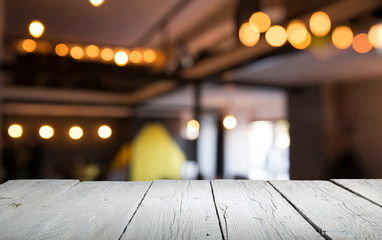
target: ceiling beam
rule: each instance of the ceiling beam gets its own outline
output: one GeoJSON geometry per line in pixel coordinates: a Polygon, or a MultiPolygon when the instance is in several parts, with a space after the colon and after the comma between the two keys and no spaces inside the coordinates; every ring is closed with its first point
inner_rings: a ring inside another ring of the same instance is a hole
{"type": "MultiPolygon", "coordinates": [[[[193,67],[181,71],[179,75],[180,77],[188,79],[201,79],[207,77],[238,65],[241,63],[260,57],[274,51],[274,48],[267,44],[264,38],[261,38],[258,44],[254,47],[248,48],[238,44],[236,48],[226,53],[218,54],[198,62],[193,67]]],[[[379,7],[382,5],[382,1],[378,0],[341,0],[320,9],[326,12],[331,18],[334,25],[353,18],[365,12],[370,11],[379,7]]],[[[300,16],[299,18],[306,23],[308,22],[311,13],[300,16]]]]}
{"type": "Polygon", "coordinates": [[[159,80],[144,87],[132,93],[127,94],[125,93],[107,93],[98,91],[80,90],[59,89],[28,87],[4,87],[2,96],[2,100],[9,101],[22,101],[39,102],[62,103],[94,104],[113,105],[129,105],[127,106],[135,105],[166,92],[170,91],[179,86],[175,81],[169,80],[159,80]]]}
{"type": "Polygon", "coordinates": [[[83,105],[61,104],[32,103],[15,103],[12,102],[8,103],[4,103],[2,113],[5,115],[35,116],[60,117],[83,117],[122,118],[126,118],[130,116],[131,112],[130,108],[126,107],[118,106],[105,106],[101,105],[97,106],[91,105],[83,105]]]}

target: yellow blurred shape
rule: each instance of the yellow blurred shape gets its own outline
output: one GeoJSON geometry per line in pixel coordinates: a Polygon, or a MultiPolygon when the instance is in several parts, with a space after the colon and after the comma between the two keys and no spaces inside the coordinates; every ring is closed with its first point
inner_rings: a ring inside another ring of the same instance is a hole
{"type": "Polygon", "coordinates": [[[279,47],[283,45],[286,42],[287,38],[287,34],[285,30],[282,26],[278,25],[276,25],[269,28],[265,35],[267,43],[274,47],[279,47]]]}
{"type": "Polygon", "coordinates": [[[55,52],[57,55],[62,57],[67,55],[69,51],[69,49],[65,44],[61,43],[59,44],[55,47],[55,52]]]}
{"type": "Polygon", "coordinates": [[[101,56],[104,61],[110,61],[114,58],[114,54],[113,50],[109,48],[106,48],[101,51],[101,56]]]}
{"type": "Polygon", "coordinates": [[[372,26],[369,31],[368,35],[369,41],[372,46],[376,48],[381,48],[382,46],[382,24],[379,24],[372,26]]]}
{"type": "Polygon", "coordinates": [[[143,56],[143,60],[148,63],[151,63],[155,61],[156,57],[156,55],[154,51],[150,50],[146,50],[145,52],[144,50],[143,56]]]}
{"type": "Polygon", "coordinates": [[[223,121],[223,126],[227,129],[232,129],[236,127],[237,121],[235,117],[231,115],[229,115],[225,117],[223,121]]]}
{"type": "Polygon", "coordinates": [[[131,180],[136,181],[151,181],[159,179],[181,179],[181,168],[186,159],[185,155],[181,149],[173,139],[167,130],[162,124],[156,123],[152,123],[144,126],[133,140],[132,147],[131,180]]]}
{"type": "Polygon", "coordinates": [[[69,132],[69,136],[73,139],[76,140],[80,139],[83,135],[83,130],[78,126],[72,126],[74,127],[70,128],[69,132]]]}
{"type": "Polygon", "coordinates": [[[84,57],[84,51],[81,47],[77,46],[74,46],[72,49],[71,47],[70,54],[72,57],[73,58],[78,60],[84,57]]]}
{"type": "Polygon", "coordinates": [[[36,38],[38,38],[42,36],[44,32],[45,27],[44,26],[40,21],[36,20],[35,20],[31,22],[29,26],[29,31],[32,36],[36,38]]]}
{"type": "Polygon", "coordinates": [[[23,133],[23,129],[21,125],[17,124],[15,124],[11,125],[8,129],[8,133],[10,137],[15,138],[19,138],[21,137],[23,133]]]}
{"type": "Polygon", "coordinates": [[[239,30],[239,39],[242,44],[247,47],[252,47],[256,45],[259,40],[260,36],[260,33],[257,27],[256,26],[252,26],[247,22],[242,24],[239,30]]]}
{"type": "Polygon", "coordinates": [[[260,33],[267,31],[271,25],[271,20],[268,15],[262,12],[256,12],[252,14],[249,20],[249,24],[252,26],[256,26],[260,33]]]}
{"type": "Polygon", "coordinates": [[[22,47],[25,51],[30,53],[34,51],[35,50],[37,45],[35,41],[31,39],[27,39],[22,42],[22,47]]]}
{"type": "Polygon", "coordinates": [[[113,159],[110,165],[110,168],[113,170],[117,170],[121,169],[129,164],[131,160],[131,155],[132,155],[131,151],[131,147],[130,144],[126,143],[124,143],[117,153],[115,157],[113,159]]]}
{"type": "Polygon", "coordinates": [[[140,52],[136,50],[135,50],[131,52],[130,51],[129,58],[132,63],[138,63],[142,61],[142,56],[141,52],[140,52]]]}
{"type": "Polygon", "coordinates": [[[97,46],[93,45],[89,45],[86,49],[86,53],[88,57],[93,58],[97,57],[99,54],[99,48],[97,46]]]}
{"type": "Polygon", "coordinates": [[[369,52],[372,48],[372,46],[369,41],[368,35],[364,33],[360,33],[355,36],[353,40],[352,46],[355,51],[359,53],[365,53],[369,52]]]}
{"type": "Polygon", "coordinates": [[[126,52],[122,51],[118,51],[115,55],[114,57],[115,63],[119,66],[123,66],[127,64],[128,60],[128,54],[127,56],[126,52]]]}
{"type": "Polygon", "coordinates": [[[89,1],[93,6],[97,7],[103,4],[104,0],[89,0],[89,1]]]}
{"type": "Polygon", "coordinates": [[[39,130],[39,134],[41,138],[45,139],[49,139],[53,137],[54,133],[54,129],[51,126],[47,125],[43,125],[45,126],[41,126],[39,130]]]}
{"type": "Polygon", "coordinates": [[[329,33],[329,32],[331,28],[331,21],[329,17],[325,12],[319,11],[313,14],[310,19],[309,22],[310,29],[313,34],[320,37],[324,36],[329,33]]]}
{"type": "Polygon", "coordinates": [[[353,33],[351,29],[349,27],[345,26],[340,26],[335,28],[332,34],[332,41],[333,45],[339,49],[345,49],[351,46],[353,39],[353,33]]]}
{"type": "Polygon", "coordinates": [[[105,139],[109,138],[112,134],[112,131],[110,127],[106,125],[101,125],[103,126],[100,126],[98,130],[98,134],[100,138],[105,139]]]}

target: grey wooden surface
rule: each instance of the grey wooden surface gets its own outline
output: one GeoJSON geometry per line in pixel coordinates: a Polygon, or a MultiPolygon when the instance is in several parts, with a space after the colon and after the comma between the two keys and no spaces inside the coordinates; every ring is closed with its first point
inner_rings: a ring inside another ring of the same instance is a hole
{"type": "Polygon", "coordinates": [[[152,182],[80,182],[76,180],[12,180],[0,185],[0,239],[169,239],[382,239],[382,180],[354,180],[308,181],[269,181],[232,180],[194,181],[181,181],[163,180],[152,182]]]}

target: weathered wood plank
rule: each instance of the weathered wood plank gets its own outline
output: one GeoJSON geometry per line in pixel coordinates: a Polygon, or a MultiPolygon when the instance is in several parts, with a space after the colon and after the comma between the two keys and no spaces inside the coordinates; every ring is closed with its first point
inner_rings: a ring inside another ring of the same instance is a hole
{"type": "Polygon", "coordinates": [[[25,211],[28,211],[28,209],[33,209],[37,205],[52,198],[78,183],[78,180],[12,180],[0,185],[0,226],[19,217],[23,217],[25,211]]]}
{"type": "Polygon", "coordinates": [[[339,185],[352,191],[360,195],[374,203],[382,207],[382,179],[333,179],[335,180],[330,180],[332,181],[339,185]]]}
{"type": "Polygon", "coordinates": [[[81,182],[56,197],[37,206],[24,214],[23,218],[19,218],[0,226],[0,233],[1,239],[118,239],[122,234],[125,228],[138,207],[151,182],[81,182]]]}
{"type": "Polygon", "coordinates": [[[262,181],[236,180],[238,181],[228,180],[213,180],[212,185],[216,204],[225,239],[319,239],[323,239],[320,234],[269,184],[262,181]]]}
{"type": "Polygon", "coordinates": [[[210,181],[177,181],[161,180],[154,182],[131,222],[128,226],[122,238],[123,240],[130,239],[153,239],[157,240],[162,239],[222,239],[211,190],[210,181]]]}
{"type": "Polygon", "coordinates": [[[328,181],[271,181],[272,185],[286,197],[306,218],[310,220],[313,225],[326,237],[334,239],[382,239],[382,208],[328,181]]]}

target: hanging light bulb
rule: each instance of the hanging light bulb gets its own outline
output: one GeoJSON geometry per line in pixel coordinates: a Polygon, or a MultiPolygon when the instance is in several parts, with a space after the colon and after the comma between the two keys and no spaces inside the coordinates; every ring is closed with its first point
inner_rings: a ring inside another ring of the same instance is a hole
{"type": "Polygon", "coordinates": [[[331,21],[329,17],[325,12],[319,11],[313,14],[310,19],[309,22],[310,29],[313,34],[319,37],[322,37],[329,33],[331,26],[331,21]]]}
{"type": "Polygon", "coordinates": [[[249,24],[252,26],[256,26],[260,33],[267,31],[271,25],[271,20],[268,15],[263,12],[254,12],[256,13],[252,14],[249,20],[249,24]]]}

